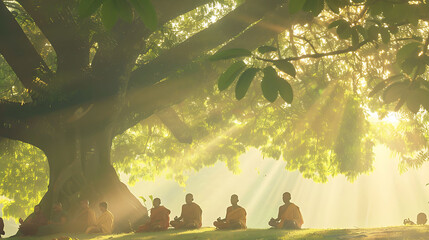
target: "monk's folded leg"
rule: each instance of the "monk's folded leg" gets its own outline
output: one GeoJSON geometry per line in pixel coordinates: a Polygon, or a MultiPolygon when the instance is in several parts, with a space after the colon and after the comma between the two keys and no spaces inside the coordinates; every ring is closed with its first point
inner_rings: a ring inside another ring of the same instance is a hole
{"type": "Polygon", "coordinates": [[[163,231],[169,229],[162,226],[159,224],[154,224],[151,226],[151,230],[154,231],[163,231]]]}
{"type": "Polygon", "coordinates": [[[184,222],[182,221],[172,221],[171,220],[170,225],[176,229],[179,229],[184,228],[184,222]]]}
{"type": "Polygon", "coordinates": [[[231,222],[229,225],[229,229],[235,230],[238,229],[244,229],[245,227],[239,222],[231,222]]]}
{"type": "Polygon", "coordinates": [[[190,222],[192,223],[188,223],[184,225],[184,228],[187,229],[196,229],[200,228],[200,225],[194,222],[190,222]]]}
{"type": "Polygon", "coordinates": [[[32,236],[37,234],[39,226],[35,224],[27,223],[20,225],[19,231],[25,236],[32,236]]]}
{"type": "Polygon", "coordinates": [[[216,228],[221,230],[223,229],[227,229],[229,228],[229,224],[223,221],[216,221],[213,223],[216,228]]]}
{"type": "Polygon", "coordinates": [[[299,229],[299,228],[294,220],[285,220],[283,224],[283,229],[299,229]]]}
{"type": "Polygon", "coordinates": [[[136,232],[145,232],[150,231],[150,223],[146,223],[146,224],[141,225],[136,232]]]}
{"type": "Polygon", "coordinates": [[[270,225],[268,226],[271,226],[275,228],[278,228],[280,223],[279,222],[279,221],[274,220],[276,219],[271,219],[268,224],[270,225]]]}
{"type": "Polygon", "coordinates": [[[88,227],[85,232],[85,233],[89,234],[94,233],[101,233],[102,231],[103,230],[99,227],[95,226],[90,226],[92,227],[88,227]]]}

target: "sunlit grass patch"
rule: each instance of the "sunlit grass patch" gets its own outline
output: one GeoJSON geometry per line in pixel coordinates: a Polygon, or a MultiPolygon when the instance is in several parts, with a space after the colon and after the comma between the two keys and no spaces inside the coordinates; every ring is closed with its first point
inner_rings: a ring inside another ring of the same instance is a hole
{"type": "MultiPolygon", "coordinates": [[[[269,240],[311,240],[322,239],[324,240],[345,239],[405,239],[422,240],[429,239],[429,226],[400,226],[398,227],[392,227],[365,229],[314,229],[292,230],[262,229],[254,229],[227,231],[217,231],[213,228],[202,228],[198,230],[184,231],[171,230],[162,232],[117,234],[113,235],[66,235],[75,240],[105,240],[109,239],[120,240],[166,240],[170,239],[181,240],[269,240]]],[[[65,235],[52,235],[54,236],[36,237],[14,238],[14,240],[52,240],[65,235]]]]}

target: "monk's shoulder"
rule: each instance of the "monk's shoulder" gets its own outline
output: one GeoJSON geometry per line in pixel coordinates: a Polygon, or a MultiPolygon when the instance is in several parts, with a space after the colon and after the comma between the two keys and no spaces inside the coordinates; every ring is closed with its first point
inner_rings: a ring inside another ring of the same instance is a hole
{"type": "Polygon", "coordinates": [[[298,209],[299,211],[299,208],[296,204],[292,203],[291,202],[290,206],[295,209],[298,209]]]}
{"type": "Polygon", "coordinates": [[[240,206],[238,206],[238,210],[239,208],[240,210],[245,212],[246,214],[246,211],[244,207],[240,206]]]}
{"type": "Polygon", "coordinates": [[[200,209],[201,211],[201,208],[198,204],[193,202],[192,205],[195,209],[200,209]]]}
{"type": "Polygon", "coordinates": [[[170,212],[170,210],[163,206],[161,206],[163,211],[167,213],[168,215],[170,212]]]}

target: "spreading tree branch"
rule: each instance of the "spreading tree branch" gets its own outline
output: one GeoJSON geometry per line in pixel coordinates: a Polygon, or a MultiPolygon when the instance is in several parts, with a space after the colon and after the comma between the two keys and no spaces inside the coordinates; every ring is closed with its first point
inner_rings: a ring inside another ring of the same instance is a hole
{"type": "MultiPolygon", "coordinates": [[[[178,103],[190,97],[202,87],[212,83],[218,76],[218,71],[214,69],[227,68],[227,64],[220,62],[212,62],[204,61],[195,64],[197,65],[179,76],[175,74],[170,77],[165,81],[147,87],[131,89],[127,97],[127,106],[120,115],[122,116],[116,128],[115,135],[120,133],[133,126],[142,120],[163,109],[178,103]]],[[[243,33],[231,41],[223,47],[225,49],[238,47],[250,49],[254,49],[263,44],[287,29],[291,24],[308,22],[312,19],[308,14],[289,16],[286,9],[282,7],[269,14],[263,19],[249,28],[243,33]]]]}
{"type": "MultiPolygon", "coordinates": [[[[57,55],[57,73],[61,75],[62,78],[80,70],[89,65],[89,33],[88,20],[78,21],[73,14],[73,9],[77,8],[78,1],[43,0],[18,0],[18,1],[32,18],[36,24],[46,37],[53,47],[57,55]]],[[[73,81],[69,79],[63,79],[63,81],[73,81]]]]}
{"type": "Polygon", "coordinates": [[[19,25],[10,11],[8,10],[3,1],[0,1],[0,52],[11,67],[24,86],[29,90],[30,94],[33,98],[38,93],[42,92],[43,86],[43,82],[49,82],[52,73],[51,71],[42,58],[37,52],[19,25]]]}
{"type": "Polygon", "coordinates": [[[253,23],[259,20],[270,11],[272,11],[282,3],[282,1],[276,0],[248,0],[230,13],[207,28],[196,34],[177,46],[169,50],[152,61],[140,67],[132,73],[130,81],[129,88],[134,88],[144,86],[148,86],[158,82],[176,71],[190,63],[203,53],[208,51],[230,40],[242,32],[253,23]]]}

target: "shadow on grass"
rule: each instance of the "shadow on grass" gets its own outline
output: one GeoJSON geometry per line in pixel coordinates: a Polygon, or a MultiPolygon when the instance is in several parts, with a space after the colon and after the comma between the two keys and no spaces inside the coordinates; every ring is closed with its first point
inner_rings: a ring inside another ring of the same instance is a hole
{"type": "Polygon", "coordinates": [[[105,240],[109,239],[116,240],[167,240],[171,239],[180,240],[275,240],[294,240],[303,239],[307,240],[318,239],[329,240],[333,239],[340,240],[353,239],[351,240],[364,239],[410,239],[417,240],[422,239],[429,240],[429,227],[425,226],[417,226],[413,227],[396,227],[365,229],[326,229],[322,230],[318,229],[288,230],[266,229],[254,229],[227,231],[217,231],[213,228],[205,228],[189,231],[170,230],[162,232],[138,233],[134,233],[111,235],[86,235],[82,234],[78,235],[73,234],[67,235],[56,235],[41,237],[36,237],[14,238],[11,240],[50,240],[55,239],[61,236],[67,236],[72,239],[87,240],[105,240]]]}

